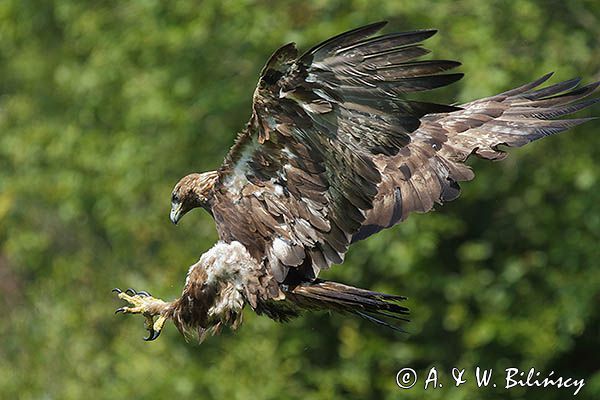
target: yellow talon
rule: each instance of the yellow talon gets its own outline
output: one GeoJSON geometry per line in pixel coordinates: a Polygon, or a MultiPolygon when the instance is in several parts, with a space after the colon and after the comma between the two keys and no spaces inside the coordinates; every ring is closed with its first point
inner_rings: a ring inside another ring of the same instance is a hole
{"type": "Polygon", "coordinates": [[[120,307],[114,313],[135,314],[142,314],[145,319],[145,326],[149,333],[148,337],[143,340],[150,341],[157,339],[160,334],[167,318],[160,313],[165,309],[168,303],[160,299],[155,298],[145,291],[137,292],[131,288],[124,291],[117,289],[112,290],[117,293],[119,298],[129,303],[132,307],[120,307]],[[155,316],[159,317],[154,321],[155,316]]]}

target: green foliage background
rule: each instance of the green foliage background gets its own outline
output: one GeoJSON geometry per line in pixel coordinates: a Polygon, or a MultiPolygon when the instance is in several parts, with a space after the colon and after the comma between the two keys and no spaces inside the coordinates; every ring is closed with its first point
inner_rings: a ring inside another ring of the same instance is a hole
{"type": "MultiPolygon", "coordinates": [[[[471,160],[478,177],[464,186],[462,198],[427,215],[412,216],[407,222],[353,247],[345,264],[324,274],[325,278],[408,296],[412,315],[408,335],[396,334],[354,318],[323,314],[307,315],[284,326],[246,311],[244,327],[198,344],[186,343],[170,324],[157,342],[144,343],[141,317],[112,316],[119,303],[109,291],[115,286],[145,289],[168,300],[179,295],[188,266],[217,240],[211,217],[195,210],[176,228],[168,220],[170,189],[186,173],[216,168],[249,115],[251,96],[261,65],[275,48],[294,40],[303,49],[336,33],[384,18],[390,21],[387,31],[434,27],[442,32],[427,43],[435,57],[462,60],[465,80],[430,95],[440,101],[461,102],[507,90],[555,69],[553,82],[577,76],[600,79],[600,2],[594,0],[566,1],[330,1],[296,2],[212,0],[198,1],[62,1],[2,0],[0,8],[0,398],[29,399],[131,398],[224,399],[373,399],[570,398],[573,389],[478,389],[472,380],[459,388],[451,387],[450,368],[467,368],[468,379],[474,367],[494,368],[498,375],[510,366],[587,379],[579,398],[600,398],[600,271],[600,141],[597,121],[515,151],[502,164],[471,160]],[[422,374],[434,365],[440,372],[444,389],[423,391],[423,375],[415,388],[403,392],[394,384],[397,370],[411,366],[422,374]]],[[[598,107],[579,115],[600,114],[598,107]]]]}

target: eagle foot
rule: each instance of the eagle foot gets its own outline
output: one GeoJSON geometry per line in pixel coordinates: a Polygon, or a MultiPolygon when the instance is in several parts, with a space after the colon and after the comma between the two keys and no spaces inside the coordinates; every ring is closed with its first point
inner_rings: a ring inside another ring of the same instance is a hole
{"type": "Polygon", "coordinates": [[[139,291],[129,288],[124,291],[117,288],[111,290],[116,293],[120,299],[124,300],[129,303],[132,307],[126,306],[116,309],[115,314],[121,313],[126,314],[142,314],[145,319],[145,327],[149,333],[148,337],[143,338],[146,341],[152,341],[158,338],[167,319],[161,312],[167,307],[168,303],[160,299],[155,298],[145,291],[139,291]]]}

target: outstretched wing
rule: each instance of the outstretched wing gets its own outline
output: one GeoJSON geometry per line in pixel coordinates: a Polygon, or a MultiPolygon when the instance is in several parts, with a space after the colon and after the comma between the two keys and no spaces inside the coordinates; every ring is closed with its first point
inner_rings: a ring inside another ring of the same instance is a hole
{"type": "Polygon", "coordinates": [[[534,90],[552,75],[548,74],[534,82],[498,95],[461,105],[461,110],[448,114],[436,114],[425,116],[419,128],[410,134],[411,142],[392,157],[376,157],[375,162],[382,175],[382,181],[372,209],[368,210],[366,219],[361,228],[353,237],[353,241],[361,240],[379,231],[402,221],[412,212],[426,212],[431,210],[436,202],[440,204],[457,198],[460,192],[458,182],[471,180],[474,175],[470,168],[462,163],[472,154],[487,159],[496,160],[504,158],[506,154],[498,146],[520,147],[530,142],[552,134],[558,133],[584,122],[592,118],[568,119],[555,119],[562,116],[573,113],[598,102],[600,98],[579,101],[597,90],[600,81],[578,88],[579,78],[534,90]]]}
{"type": "Polygon", "coordinates": [[[220,238],[226,241],[238,240],[257,258],[265,260],[279,281],[289,278],[314,279],[321,269],[342,261],[352,238],[364,224],[367,212],[372,206],[382,179],[375,158],[396,156],[411,140],[411,134],[420,126],[420,118],[427,114],[452,112],[456,107],[403,100],[403,94],[444,86],[461,78],[462,74],[436,74],[460,65],[452,61],[411,61],[428,52],[417,44],[436,33],[430,30],[390,34],[369,39],[386,23],[377,23],[339,35],[318,45],[299,57],[293,44],[286,45],[274,53],[263,69],[254,97],[252,118],[246,128],[239,136],[219,172],[212,208],[220,238]]]}

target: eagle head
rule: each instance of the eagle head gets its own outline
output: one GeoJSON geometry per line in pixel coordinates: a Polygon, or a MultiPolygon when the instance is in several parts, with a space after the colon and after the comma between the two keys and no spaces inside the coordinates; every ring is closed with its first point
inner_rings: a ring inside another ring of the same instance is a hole
{"type": "Polygon", "coordinates": [[[210,204],[210,200],[212,196],[212,190],[218,177],[217,171],[211,171],[203,173],[192,173],[182,178],[175,186],[172,192],[170,218],[173,223],[177,224],[181,217],[194,208],[201,207],[209,210],[210,204]]]}

